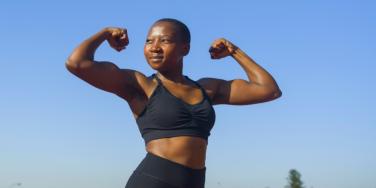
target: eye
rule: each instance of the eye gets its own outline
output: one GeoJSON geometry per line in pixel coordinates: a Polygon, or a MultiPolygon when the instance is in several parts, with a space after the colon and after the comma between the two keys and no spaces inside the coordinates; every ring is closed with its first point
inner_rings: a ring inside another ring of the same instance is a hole
{"type": "Polygon", "coordinates": [[[171,40],[169,39],[161,39],[161,42],[166,43],[171,43],[171,40]]]}
{"type": "Polygon", "coordinates": [[[146,39],[146,44],[151,44],[152,42],[152,40],[150,39],[146,39]]]}

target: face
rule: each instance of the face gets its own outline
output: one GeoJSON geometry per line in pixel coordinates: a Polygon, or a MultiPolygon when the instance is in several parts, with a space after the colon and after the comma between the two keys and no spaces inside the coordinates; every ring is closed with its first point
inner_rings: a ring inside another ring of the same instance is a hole
{"type": "Polygon", "coordinates": [[[178,63],[182,63],[183,57],[187,54],[189,49],[189,45],[181,41],[178,31],[174,28],[173,24],[166,22],[160,22],[153,25],[150,30],[148,34],[144,48],[144,54],[146,59],[148,63],[152,68],[156,70],[160,70],[173,69],[178,63]]]}

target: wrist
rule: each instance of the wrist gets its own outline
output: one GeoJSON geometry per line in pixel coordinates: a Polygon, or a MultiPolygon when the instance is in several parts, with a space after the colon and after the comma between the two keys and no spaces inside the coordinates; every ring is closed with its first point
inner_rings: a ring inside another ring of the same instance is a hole
{"type": "Polygon", "coordinates": [[[228,40],[224,39],[225,41],[224,43],[226,47],[228,52],[229,52],[230,55],[234,54],[235,52],[238,48],[238,47],[228,40]]]}
{"type": "Polygon", "coordinates": [[[229,48],[228,46],[228,51],[229,51],[231,56],[232,56],[238,53],[240,49],[235,45],[234,44],[230,44],[229,48]]]}
{"type": "Polygon", "coordinates": [[[103,28],[100,32],[102,37],[103,36],[105,40],[106,38],[106,40],[110,37],[111,33],[110,32],[109,27],[107,27],[103,28]]]}

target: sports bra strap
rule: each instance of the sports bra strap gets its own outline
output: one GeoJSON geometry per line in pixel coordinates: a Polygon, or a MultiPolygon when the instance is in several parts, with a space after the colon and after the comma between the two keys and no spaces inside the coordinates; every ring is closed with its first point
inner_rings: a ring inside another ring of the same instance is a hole
{"type": "Polygon", "coordinates": [[[161,81],[158,76],[154,73],[153,72],[153,77],[155,77],[156,78],[158,83],[161,84],[161,81]]]}
{"type": "MultiPolygon", "coordinates": [[[[212,103],[212,102],[206,92],[204,88],[197,82],[191,79],[187,76],[184,76],[185,78],[191,81],[197,86],[199,87],[203,94],[203,97],[209,100],[210,103],[212,103]]],[[[163,85],[163,83],[162,82],[156,74],[157,73],[153,73],[153,77],[155,77],[156,78],[159,85],[163,85]]]]}
{"type": "Polygon", "coordinates": [[[195,81],[191,79],[187,76],[183,76],[186,78],[193,82],[193,83],[201,89],[203,89],[201,85],[195,81]]]}
{"type": "Polygon", "coordinates": [[[197,82],[191,79],[187,76],[184,76],[188,79],[191,80],[194,84],[200,88],[204,96],[203,97],[209,100],[210,103],[212,103],[212,102],[206,92],[204,88],[197,82]]]}

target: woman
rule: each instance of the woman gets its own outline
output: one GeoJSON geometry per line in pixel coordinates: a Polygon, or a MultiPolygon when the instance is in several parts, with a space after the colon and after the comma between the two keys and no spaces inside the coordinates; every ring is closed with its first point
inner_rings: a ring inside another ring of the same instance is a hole
{"type": "Polygon", "coordinates": [[[129,69],[121,69],[111,62],[100,62],[94,60],[94,54],[99,45],[107,40],[111,47],[120,52],[127,46],[129,42],[126,29],[110,27],[103,29],[80,44],[67,59],[66,66],[69,71],[86,82],[98,88],[115,94],[127,101],[131,109],[145,142],[147,155],[134,171],[126,184],[126,188],[203,188],[205,183],[205,176],[206,168],[205,164],[207,140],[215,121],[215,112],[212,105],[224,104],[243,105],[270,101],[281,96],[281,92],[273,77],[239,48],[227,40],[222,38],[214,41],[209,51],[212,59],[218,59],[231,56],[239,63],[246,73],[249,80],[238,79],[230,80],[224,80],[216,78],[201,78],[197,82],[182,74],[183,66],[183,57],[189,53],[190,45],[190,34],[186,25],[175,19],[162,19],[155,22],[149,31],[144,48],[144,54],[148,64],[157,72],[148,77],[140,72],[129,69]]]}

